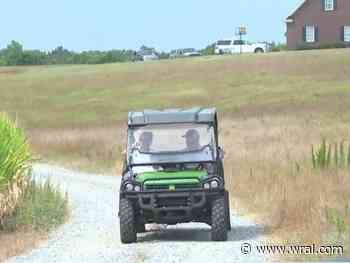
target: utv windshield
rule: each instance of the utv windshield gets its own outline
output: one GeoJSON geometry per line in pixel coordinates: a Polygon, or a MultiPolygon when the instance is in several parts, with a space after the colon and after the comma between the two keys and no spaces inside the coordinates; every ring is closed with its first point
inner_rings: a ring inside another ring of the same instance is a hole
{"type": "Polygon", "coordinates": [[[214,131],[213,127],[205,124],[182,124],[162,125],[151,125],[135,128],[130,128],[128,135],[128,153],[131,164],[165,163],[186,162],[202,162],[215,160],[216,156],[216,150],[214,131]]]}

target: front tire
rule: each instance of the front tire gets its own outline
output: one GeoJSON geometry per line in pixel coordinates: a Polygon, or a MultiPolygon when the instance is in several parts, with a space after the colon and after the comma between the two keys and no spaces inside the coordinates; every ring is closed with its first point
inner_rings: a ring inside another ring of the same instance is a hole
{"type": "Polygon", "coordinates": [[[212,221],[211,237],[212,241],[226,241],[227,239],[228,226],[227,217],[227,207],[225,195],[220,197],[212,201],[211,208],[211,223],[212,221]]]}
{"type": "Polygon", "coordinates": [[[145,224],[141,223],[140,223],[136,225],[136,232],[139,233],[145,233],[146,231],[146,229],[145,224]]]}
{"type": "Polygon", "coordinates": [[[121,199],[120,202],[119,210],[120,220],[120,232],[121,242],[125,244],[133,243],[136,242],[137,238],[136,226],[135,221],[135,215],[133,206],[131,202],[127,199],[121,199]]]}
{"type": "Polygon", "coordinates": [[[225,196],[226,208],[226,213],[227,223],[227,227],[228,231],[231,231],[231,227],[230,212],[230,208],[229,193],[227,192],[225,192],[225,196]]]}

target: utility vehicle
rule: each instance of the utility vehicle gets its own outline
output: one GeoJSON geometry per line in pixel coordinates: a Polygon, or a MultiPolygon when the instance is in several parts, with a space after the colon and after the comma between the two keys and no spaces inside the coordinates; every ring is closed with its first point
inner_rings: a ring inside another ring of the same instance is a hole
{"type": "Polygon", "coordinates": [[[202,222],[211,226],[211,240],[216,241],[227,241],[227,233],[231,229],[230,220],[229,194],[225,189],[225,183],[223,163],[223,150],[219,147],[218,134],[217,113],[214,108],[192,108],[190,109],[146,110],[139,112],[130,112],[128,118],[127,148],[123,167],[120,191],[119,208],[120,234],[122,243],[132,243],[137,241],[137,233],[145,232],[145,225],[150,223],[171,225],[189,222],[202,222]]]}

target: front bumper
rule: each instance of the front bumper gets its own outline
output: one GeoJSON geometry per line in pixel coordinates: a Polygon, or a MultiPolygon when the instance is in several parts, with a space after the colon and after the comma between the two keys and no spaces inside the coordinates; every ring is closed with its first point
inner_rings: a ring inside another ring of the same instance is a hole
{"type": "Polygon", "coordinates": [[[211,200],[217,196],[224,194],[224,189],[206,190],[201,189],[197,190],[193,189],[194,190],[180,191],[154,191],[138,193],[125,193],[124,197],[133,200],[135,207],[138,207],[142,211],[141,214],[145,216],[145,221],[149,220],[153,222],[170,224],[177,223],[195,221],[195,220],[204,221],[200,219],[206,211],[208,207],[207,205],[211,200]]]}

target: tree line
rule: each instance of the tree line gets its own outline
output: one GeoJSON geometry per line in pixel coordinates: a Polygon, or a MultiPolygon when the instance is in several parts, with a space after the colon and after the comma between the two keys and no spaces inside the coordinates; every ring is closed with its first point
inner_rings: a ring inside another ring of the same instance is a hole
{"type": "Polygon", "coordinates": [[[88,51],[78,52],[70,51],[61,46],[58,47],[48,52],[37,50],[25,50],[21,44],[16,41],[10,42],[5,49],[0,49],[0,66],[30,65],[66,64],[98,64],[120,62],[134,61],[138,59],[138,55],[136,51],[132,50],[121,50],[99,51],[88,51]]]}
{"type": "MultiPolygon", "coordinates": [[[[142,46],[139,51],[131,50],[118,50],[118,49],[106,51],[90,51],[76,52],[68,50],[61,46],[47,52],[39,50],[28,50],[24,49],[22,44],[16,41],[11,41],[6,48],[0,49],[0,66],[32,65],[68,64],[98,64],[122,62],[132,62],[141,60],[140,53],[149,50],[155,51],[155,49],[150,47],[142,46]]],[[[200,51],[204,55],[209,55],[214,54],[214,45],[211,45],[200,51]]],[[[168,59],[170,54],[165,52],[157,53],[159,59],[168,59]]]]}

